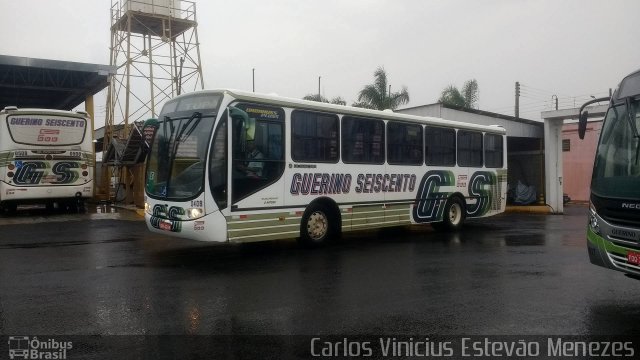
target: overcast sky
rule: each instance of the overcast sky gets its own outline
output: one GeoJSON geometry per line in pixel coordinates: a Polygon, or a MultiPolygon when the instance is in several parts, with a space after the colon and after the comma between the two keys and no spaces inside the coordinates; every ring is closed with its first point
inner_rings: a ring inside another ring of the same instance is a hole
{"type": "MultiPolygon", "coordinates": [[[[359,89],[373,81],[373,73],[378,66],[385,66],[393,90],[407,85],[411,100],[405,107],[434,103],[447,85],[462,86],[465,81],[474,78],[478,81],[480,92],[479,109],[513,115],[515,81],[522,83],[521,115],[538,120],[541,111],[550,109],[552,94],[558,94],[561,108],[578,105],[591,95],[603,96],[625,75],[640,68],[640,49],[638,45],[640,4],[639,0],[539,0],[535,1],[499,0],[432,1],[428,0],[196,0],[205,87],[252,90],[252,68],[256,69],[256,91],[298,98],[318,91],[318,75],[322,77],[322,94],[329,99],[340,95],[350,104],[356,100],[359,89]]],[[[111,0],[0,0],[0,35],[0,54],[81,62],[108,64],[110,35],[109,22],[111,0]]]]}

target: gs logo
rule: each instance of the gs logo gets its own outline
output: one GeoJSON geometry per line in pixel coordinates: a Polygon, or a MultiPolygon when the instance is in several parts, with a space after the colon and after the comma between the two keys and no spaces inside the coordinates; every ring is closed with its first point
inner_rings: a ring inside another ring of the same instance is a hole
{"type": "MultiPolygon", "coordinates": [[[[452,193],[450,192],[441,191],[441,187],[453,187],[455,184],[455,178],[453,172],[444,170],[434,170],[426,173],[423,177],[417,192],[416,203],[412,210],[412,214],[413,218],[416,223],[424,223],[441,221],[445,205],[448,198],[452,193]]],[[[495,188],[497,181],[495,173],[487,171],[477,171],[472,175],[468,185],[468,192],[466,208],[467,218],[484,216],[491,208],[496,206],[493,202],[493,197],[497,190],[495,188]]]]}
{"type": "MultiPolygon", "coordinates": [[[[44,176],[48,174],[49,165],[47,162],[39,161],[15,161],[16,171],[13,177],[14,184],[19,185],[35,185],[40,184],[44,176]]],[[[64,161],[55,163],[51,169],[52,175],[57,176],[57,181],[53,182],[56,184],[67,184],[72,183],[79,178],[79,171],[75,171],[74,169],[79,169],[81,165],[77,162],[68,162],[64,161]]]]}

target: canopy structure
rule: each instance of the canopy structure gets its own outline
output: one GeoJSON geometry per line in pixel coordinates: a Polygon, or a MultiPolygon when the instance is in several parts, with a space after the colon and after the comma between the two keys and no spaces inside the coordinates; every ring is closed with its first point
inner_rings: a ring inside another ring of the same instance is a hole
{"type": "Polygon", "coordinates": [[[9,106],[16,106],[20,108],[44,108],[64,110],[71,110],[101,90],[107,87],[109,75],[115,74],[116,70],[114,66],[52,60],[0,55],[0,109],[9,106]]]}

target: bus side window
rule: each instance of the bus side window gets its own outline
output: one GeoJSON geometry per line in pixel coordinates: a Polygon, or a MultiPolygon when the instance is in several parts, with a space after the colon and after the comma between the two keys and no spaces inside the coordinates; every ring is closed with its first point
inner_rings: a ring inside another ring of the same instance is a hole
{"type": "Polygon", "coordinates": [[[240,104],[236,107],[245,111],[252,121],[251,134],[244,133],[245,127],[240,119],[233,121],[232,158],[232,204],[262,189],[276,181],[281,177],[284,171],[284,146],[283,142],[284,124],[284,111],[278,108],[249,104],[240,104]]]}
{"type": "Polygon", "coordinates": [[[355,163],[382,164],[385,160],[385,153],[384,122],[378,119],[358,118],[348,116],[344,116],[342,120],[342,160],[346,163],[355,163]]]}

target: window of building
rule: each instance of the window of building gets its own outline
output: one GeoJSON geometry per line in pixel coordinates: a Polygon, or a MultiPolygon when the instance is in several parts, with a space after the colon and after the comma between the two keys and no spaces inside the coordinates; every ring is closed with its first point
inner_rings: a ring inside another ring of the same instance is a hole
{"type": "Polygon", "coordinates": [[[328,162],[337,163],[339,156],[339,121],[337,116],[335,115],[295,110],[292,114],[292,157],[294,161],[311,162],[328,162]]]}
{"type": "Polygon", "coordinates": [[[468,167],[482,167],[483,163],[483,137],[482,133],[473,131],[459,130],[457,133],[457,158],[459,166],[468,167]]]}
{"type": "Polygon", "coordinates": [[[357,118],[345,116],[342,121],[342,160],[346,163],[359,163],[382,164],[385,160],[384,151],[385,147],[384,130],[384,122],[380,120],[357,118]]]}
{"type": "Polygon", "coordinates": [[[484,146],[485,166],[488,168],[499,168],[503,167],[503,138],[501,135],[489,134],[485,134],[484,142],[484,146]]]}
{"type": "Polygon", "coordinates": [[[419,165],[423,164],[423,138],[422,134],[423,130],[421,125],[400,123],[390,121],[387,125],[387,159],[390,164],[398,164],[419,165]]]}
{"type": "Polygon", "coordinates": [[[562,142],[562,151],[565,152],[570,152],[571,150],[571,146],[570,139],[563,139],[562,142]]]}
{"type": "Polygon", "coordinates": [[[433,166],[454,166],[456,163],[456,134],[454,129],[441,128],[435,127],[425,127],[425,144],[426,164],[433,166]]]}

